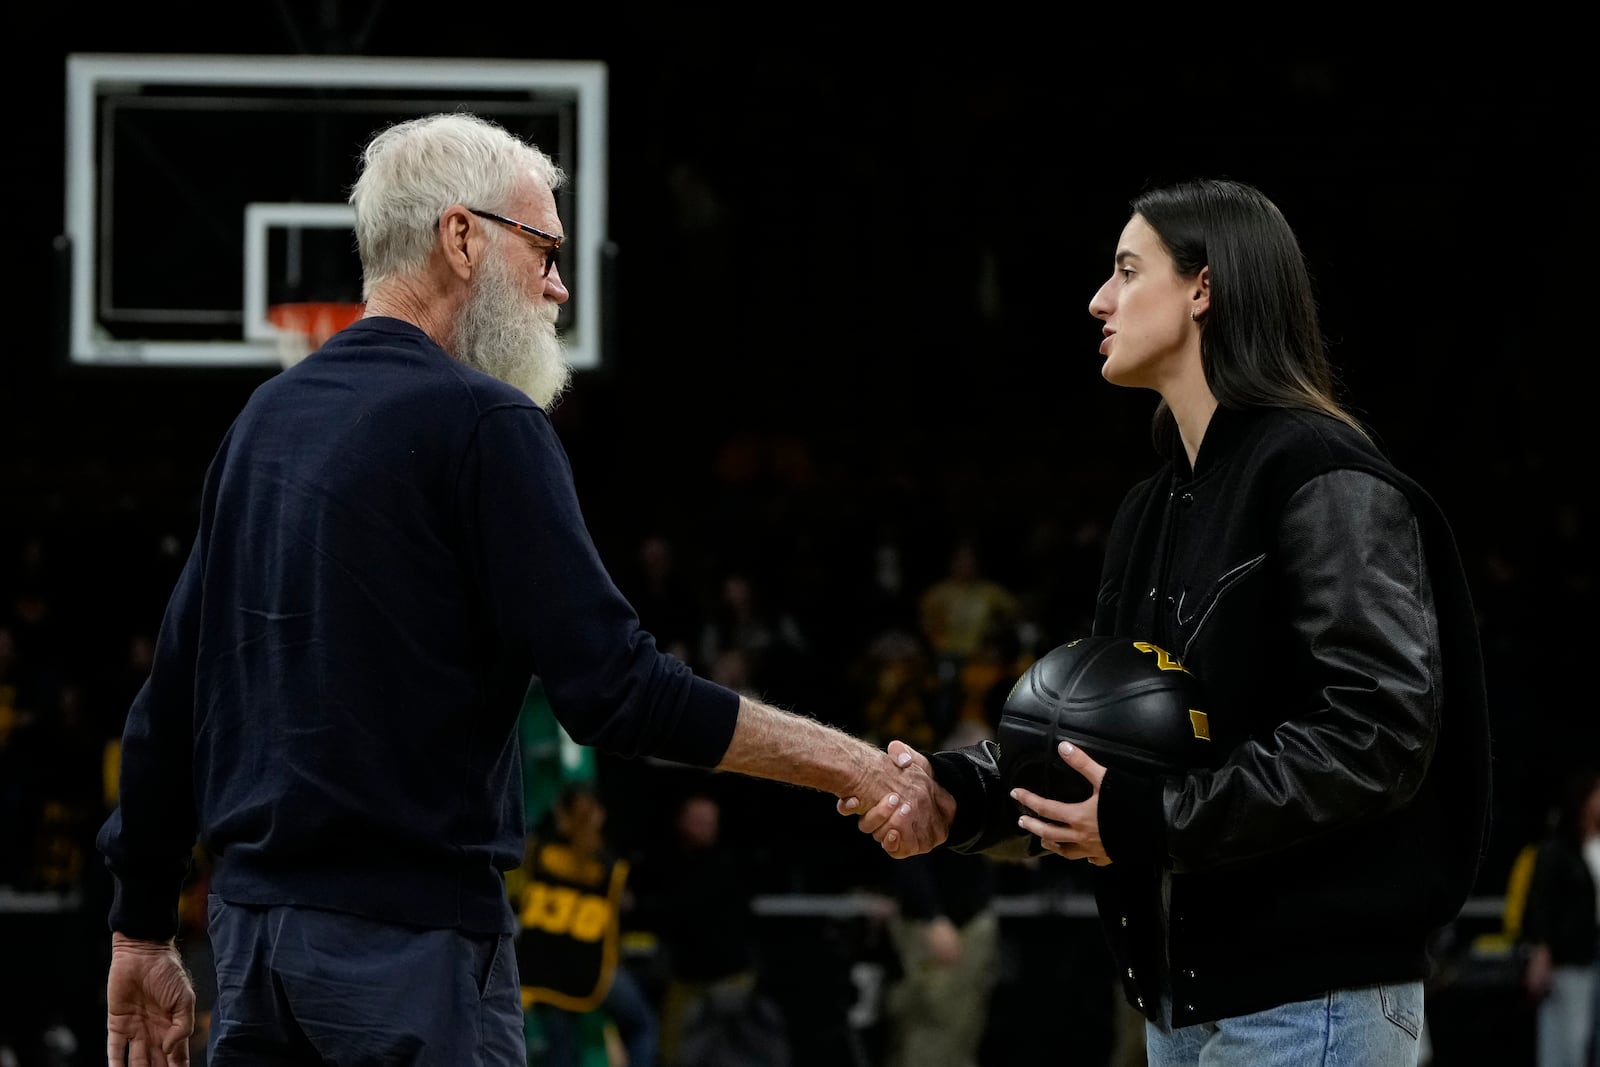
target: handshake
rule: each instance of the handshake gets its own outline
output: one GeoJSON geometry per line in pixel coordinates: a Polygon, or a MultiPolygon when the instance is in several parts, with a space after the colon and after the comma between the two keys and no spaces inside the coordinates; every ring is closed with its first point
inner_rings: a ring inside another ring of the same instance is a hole
{"type": "Polygon", "coordinates": [[[1098,799],[1106,767],[1080,747],[1087,744],[1106,762],[1134,773],[1159,776],[1215,764],[1218,756],[1198,682],[1180,662],[1153,643],[1098,635],[1071,641],[1044,654],[1023,673],[1004,705],[997,744],[988,741],[936,755],[933,761],[896,739],[887,746],[886,759],[904,776],[878,793],[844,795],[836,804],[840,814],[860,816],[860,830],[871,834],[892,857],[907,858],[946,843],[953,826],[960,826],[960,839],[949,844],[960,851],[988,851],[1030,833],[1039,840],[1028,852],[1048,851],[1101,866],[1110,863],[1099,834],[1098,799]],[[927,801],[906,799],[919,790],[926,791],[927,801]],[[879,797],[868,805],[862,795],[879,797]]]}
{"type": "MultiPolygon", "coordinates": [[[[864,807],[860,794],[841,796],[835,808],[842,815],[859,817],[858,829],[871,835],[892,858],[902,859],[920,855],[946,843],[961,802],[983,805],[985,793],[975,777],[973,790],[956,784],[956,794],[939,782],[928,757],[896,739],[888,744],[885,754],[900,776],[874,803],[864,807]]],[[[1063,742],[1057,751],[1062,763],[1089,782],[1091,791],[1087,799],[1074,803],[1053,800],[1016,785],[1006,793],[1024,813],[1018,817],[1016,835],[1032,834],[1039,838],[1042,850],[1101,866],[1111,862],[1100,841],[1097,810],[1099,786],[1106,770],[1078,747],[1063,742]]],[[[973,749],[988,748],[987,741],[973,749]]],[[[987,821],[989,812],[978,814],[987,821]]]]}

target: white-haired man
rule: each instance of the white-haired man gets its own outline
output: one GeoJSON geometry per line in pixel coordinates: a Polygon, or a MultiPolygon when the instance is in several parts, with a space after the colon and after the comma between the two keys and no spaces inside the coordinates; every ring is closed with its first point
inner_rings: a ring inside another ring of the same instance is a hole
{"type": "Polygon", "coordinates": [[[546,413],[569,383],[555,316],[568,295],[556,260],[565,238],[554,195],[565,176],[549,157],[493,123],[462,113],[427,116],[385,129],[367,146],[353,194],[366,314],[310,356],[258,388],[225,436],[205,478],[198,537],[170,600],[150,677],[128,712],[118,804],[98,839],[115,881],[108,1000],[109,1061],[187,1063],[194,997],[173,942],[179,888],[196,840],[213,859],[208,925],[218,972],[209,1063],[526,1063],[511,913],[502,874],[520,863],[525,846],[515,720],[530,679],[538,676],[561,723],[578,742],[626,756],[656,756],[905,807],[905,855],[942,841],[951,803],[927,774],[817,721],[770,707],[696,675],[658,645],[609,577],[586,530],[565,452],[546,413]]]}

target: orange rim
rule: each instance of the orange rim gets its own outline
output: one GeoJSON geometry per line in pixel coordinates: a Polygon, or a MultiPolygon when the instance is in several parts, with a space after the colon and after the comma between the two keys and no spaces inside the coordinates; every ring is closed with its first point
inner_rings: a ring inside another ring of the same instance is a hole
{"type": "Polygon", "coordinates": [[[364,310],[364,304],[357,302],[324,302],[284,303],[270,306],[267,313],[269,322],[278,329],[303,336],[314,345],[320,345],[333,335],[360,318],[364,310]]]}

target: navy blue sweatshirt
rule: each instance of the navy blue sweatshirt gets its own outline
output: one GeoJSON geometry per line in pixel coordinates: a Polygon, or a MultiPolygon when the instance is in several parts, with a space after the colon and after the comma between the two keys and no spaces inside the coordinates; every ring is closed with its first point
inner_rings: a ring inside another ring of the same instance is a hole
{"type": "Polygon", "coordinates": [[[501,875],[523,858],[522,781],[515,722],[530,681],[537,674],[562,725],[580,743],[625,756],[654,755],[702,767],[719,763],[733,734],[738,694],[701,678],[657,646],[603,566],[584,523],[565,451],[546,414],[519,391],[461,364],[407,322],[375,316],[348,327],[315,354],[259,386],[227,433],[205,476],[198,534],[163,618],[151,674],[129,710],[122,746],[119,804],[100,832],[99,846],[116,881],[109,926],[130,936],[161,940],[177,931],[177,899],[196,839],[214,859],[211,891],[236,904],[313,906],[421,926],[508,933],[515,929],[501,875]]]}

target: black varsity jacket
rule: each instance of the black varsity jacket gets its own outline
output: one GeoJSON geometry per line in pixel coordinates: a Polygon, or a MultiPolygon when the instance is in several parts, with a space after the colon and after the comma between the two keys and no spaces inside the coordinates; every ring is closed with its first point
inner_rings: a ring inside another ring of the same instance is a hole
{"type": "MultiPolygon", "coordinates": [[[[1092,871],[1099,912],[1128,1001],[1154,1019],[1162,992],[1172,998],[1174,1026],[1258,1011],[1338,989],[1427,978],[1432,933],[1455,918],[1473,887],[1488,834],[1490,752],[1483,666],[1470,592],[1450,527],[1431,497],[1354,430],[1321,413],[1217,409],[1192,469],[1181,451],[1123,499],[1107,544],[1094,631],[1152,641],[1176,655],[1203,685],[1213,739],[1229,751],[1220,767],[1162,779],[1108,769],[1098,798],[1101,835],[1112,864],[1092,871]]],[[[959,803],[946,848],[993,853],[1017,851],[1016,809],[1005,796],[993,743],[933,754],[935,774],[959,803]]]]}

